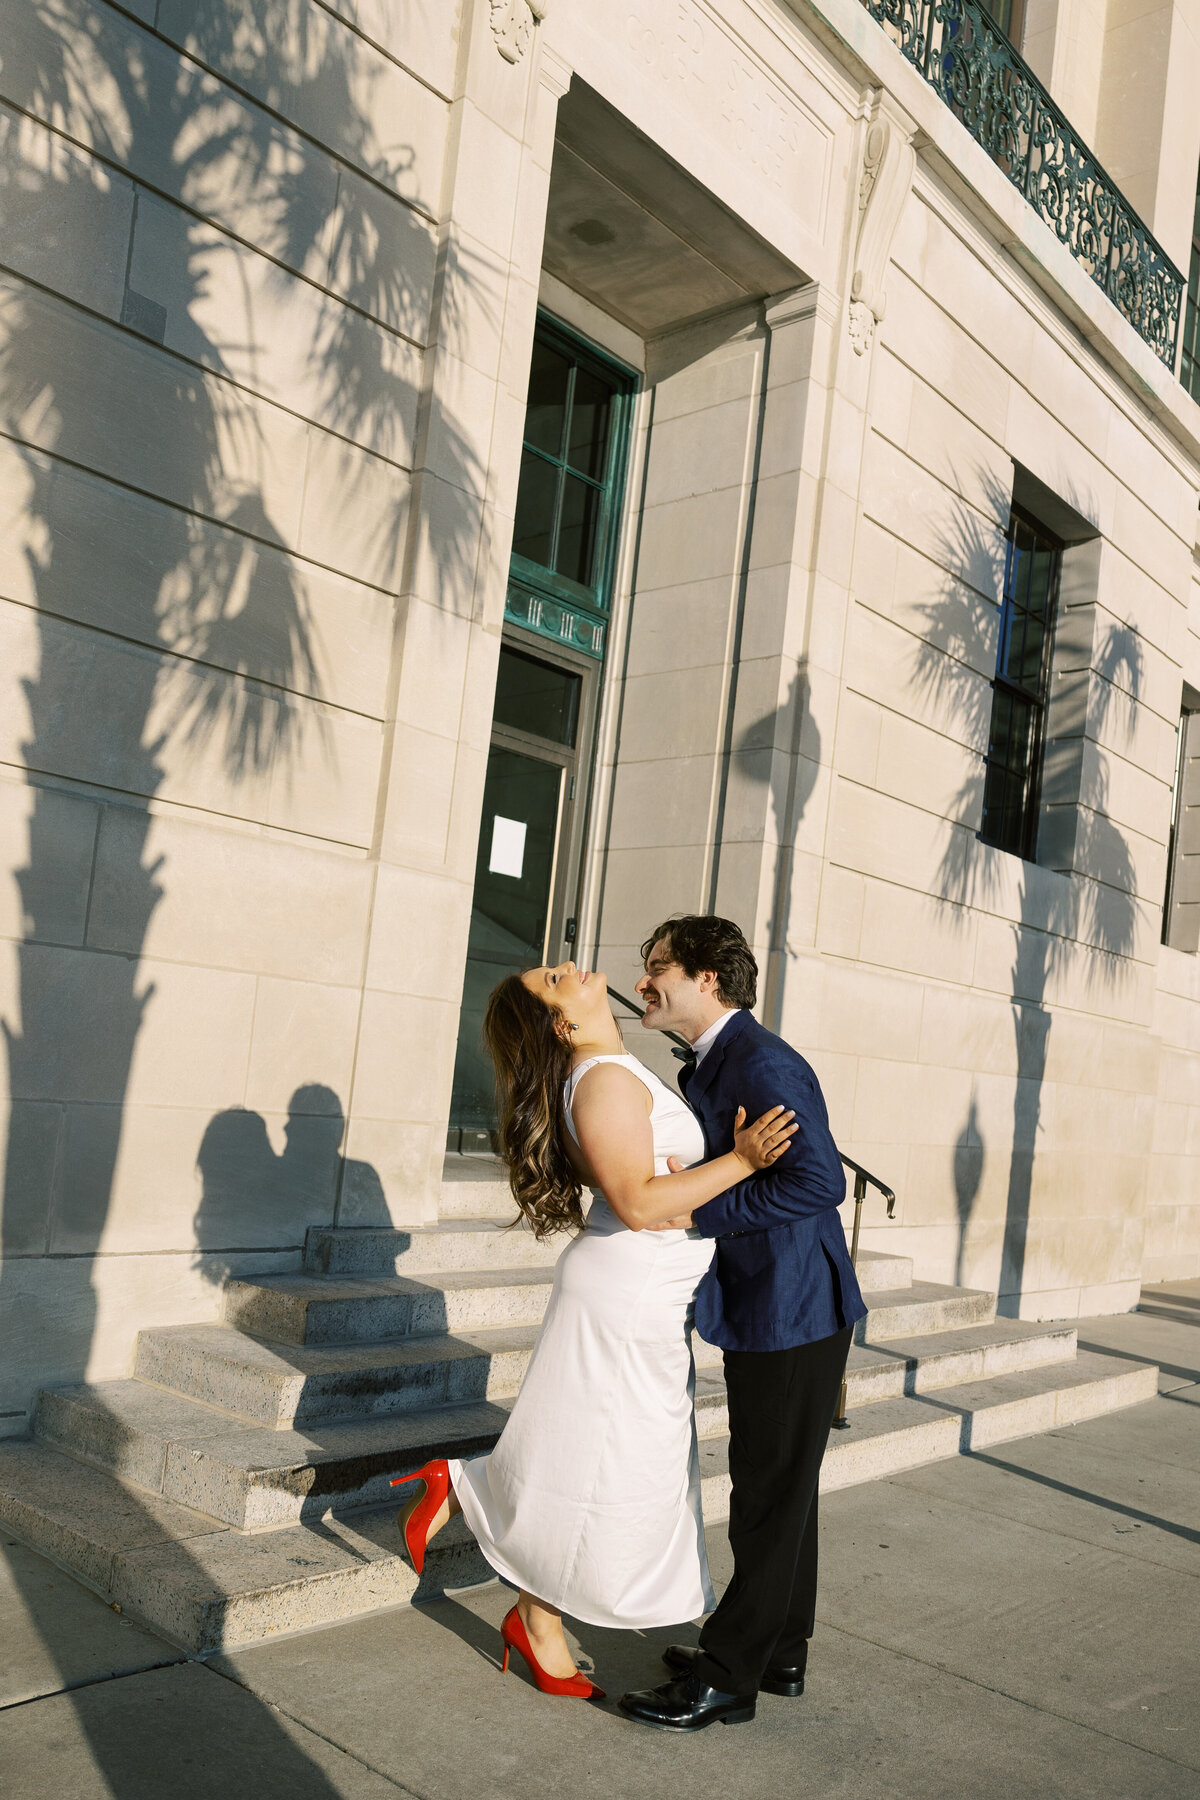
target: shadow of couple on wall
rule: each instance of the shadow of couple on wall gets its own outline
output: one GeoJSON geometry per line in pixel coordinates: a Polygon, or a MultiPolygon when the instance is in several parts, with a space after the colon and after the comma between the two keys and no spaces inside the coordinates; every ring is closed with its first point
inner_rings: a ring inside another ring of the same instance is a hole
{"type": "Polygon", "coordinates": [[[380,1176],[372,1164],[343,1156],[341,1149],[346,1123],[341,1101],[333,1090],[320,1084],[304,1084],[292,1094],[283,1128],[284,1148],[277,1154],[272,1144],[266,1119],[257,1111],[235,1106],[216,1113],[204,1131],[196,1159],[202,1194],[193,1220],[198,1270],[217,1287],[231,1275],[228,1257],[236,1253],[241,1266],[252,1252],[294,1246],[297,1229],[349,1217],[356,1226],[388,1227],[391,1222],[380,1176]]]}

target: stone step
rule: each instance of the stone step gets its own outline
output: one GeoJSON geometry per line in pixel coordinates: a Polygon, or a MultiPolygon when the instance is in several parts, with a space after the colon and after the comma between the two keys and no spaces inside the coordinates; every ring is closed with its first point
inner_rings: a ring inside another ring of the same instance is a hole
{"type": "MultiPolygon", "coordinates": [[[[1077,1423],[1156,1396],[1158,1372],[1153,1366],[1107,1355],[1080,1352],[1074,1361],[866,1405],[850,1414],[848,1428],[832,1432],[821,1469],[821,1492],[832,1491],[989,1446],[1077,1423]]],[[[709,1436],[699,1442],[705,1519],[728,1516],[728,1437],[709,1436]]]]}
{"type": "Polygon", "coordinates": [[[508,1414],[501,1404],[481,1402],[287,1429],[271,1429],[135,1379],[44,1391],[38,1400],[37,1437],[164,1497],[249,1533],[296,1523],[303,1519],[385,1503],[391,1496],[390,1479],[437,1456],[480,1454],[491,1448],[508,1414]]]}
{"type": "Polygon", "coordinates": [[[540,1243],[523,1220],[511,1226],[490,1217],[443,1220],[429,1227],[405,1231],[375,1228],[309,1228],[304,1255],[304,1273],[319,1276],[344,1277],[387,1275],[409,1276],[441,1271],[535,1267],[553,1267],[570,1238],[560,1233],[540,1243]]]}
{"type": "Polygon", "coordinates": [[[301,1525],[252,1536],[151,1493],[132,1482],[85,1465],[41,1442],[9,1441],[0,1445],[0,1519],[4,1527],[115,1603],[196,1655],[244,1646],[277,1634],[309,1629],[491,1579],[493,1574],[461,1520],[452,1521],[431,1545],[420,1580],[398,1548],[395,1503],[345,1519],[330,1516],[316,1529],[301,1525]]]}
{"type": "Polygon", "coordinates": [[[996,1294],[927,1282],[915,1282],[896,1289],[873,1290],[868,1301],[868,1316],[855,1328],[855,1343],[875,1344],[903,1337],[923,1336],[994,1321],[996,1311],[996,1294]]]}
{"type": "Polygon", "coordinates": [[[275,1429],[313,1421],[380,1415],[516,1393],[538,1330],[533,1324],[455,1336],[436,1334],[361,1345],[311,1346],[268,1343],[224,1324],[157,1328],[139,1334],[134,1371],[138,1378],[275,1429]]]}
{"type": "MultiPolygon", "coordinates": [[[[192,1383],[184,1393],[145,1379],[45,1391],[39,1400],[38,1435],[157,1492],[249,1531],[280,1526],[333,1509],[345,1511],[387,1500],[387,1481],[401,1466],[416,1466],[431,1454],[479,1454],[501,1429],[536,1336],[532,1327],[455,1345],[458,1355],[447,1355],[451,1339],[412,1340],[363,1352],[295,1351],[266,1346],[219,1327],[147,1333],[147,1365],[170,1375],[170,1357],[180,1351],[181,1375],[192,1383]],[[376,1400],[387,1397],[387,1381],[398,1381],[401,1403],[312,1417],[278,1416],[305,1381],[333,1381],[338,1397],[353,1397],[356,1361],[366,1364],[376,1400]],[[425,1365],[443,1384],[440,1392],[405,1380],[419,1363],[393,1360],[407,1353],[428,1358],[425,1365]],[[275,1418],[249,1414],[244,1403],[262,1396],[277,1409],[275,1418]],[[468,1375],[478,1384],[474,1394],[459,1391],[468,1375]],[[488,1386],[493,1356],[502,1370],[488,1386]]],[[[945,1391],[1054,1364],[1067,1369],[1075,1349],[1075,1329],[1008,1321],[935,1337],[853,1348],[847,1382],[848,1407],[879,1406],[908,1395],[945,1391]]],[[[728,1430],[725,1390],[719,1366],[709,1363],[696,1373],[697,1430],[708,1438],[728,1430]]]]}
{"type": "MultiPolygon", "coordinates": [[[[455,1335],[412,1336],[385,1343],[326,1347],[271,1344],[222,1324],[155,1328],[139,1335],[135,1364],[136,1377],[272,1428],[353,1417],[386,1415],[422,1407],[503,1398],[518,1391],[538,1330],[533,1324],[455,1335]]],[[[885,1348],[853,1346],[848,1371],[849,1406],[1069,1358],[1075,1351],[1075,1327],[999,1320],[995,1324],[891,1342],[885,1348]]],[[[721,1373],[721,1351],[694,1337],[697,1368],[721,1373]]]]}
{"type": "Polygon", "coordinates": [[[306,1275],[231,1279],[224,1288],[225,1322],[256,1337],[283,1344],[337,1344],[377,1342],[416,1334],[537,1323],[543,1314],[554,1270],[537,1266],[532,1269],[444,1271],[417,1279],[402,1277],[323,1278],[306,1275]]]}
{"type": "MultiPolygon", "coordinates": [[[[421,1583],[397,1550],[394,1500],[384,1507],[254,1534],[245,1533],[130,1481],[86,1465],[39,1441],[0,1444],[0,1521],[19,1537],[194,1653],[254,1643],[277,1633],[309,1628],[488,1579],[491,1573],[458,1520],[431,1547],[421,1583]]],[[[821,1476],[826,1491],[1095,1416],[1155,1396],[1157,1369],[1116,1357],[1086,1353],[1074,1362],[864,1406],[853,1415],[850,1429],[832,1437],[821,1476]]],[[[707,1437],[700,1446],[706,1519],[716,1523],[728,1508],[727,1439],[707,1437]]],[[[697,1392],[702,1413],[712,1396],[697,1392]]]]}
{"type": "Polygon", "coordinates": [[[444,1161],[439,1210],[442,1220],[490,1218],[509,1221],[518,1213],[503,1163],[496,1157],[449,1155],[444,1161]]]}
{"type": "MultiPolygon", "coordinates": [[[[439,1210],[442,1224],[473,1225],[483,1220],[510,1222],[517,1211],[499,1158],[447,1156],[444,1168],[439,1210]]],[[[864,1294],[906,1287],[912,1282],[912,1258],[862,1248],[858,1260],[859,1283],[864,1294]]],[[[558,1253],[568,1240],[564,1238],[550,1241],[558,1246],[558,1253]]]]}
{"type": "MultiPolygon", "coordinates": [[[[136,1377],[273,1428],[353,1417],[385,1415],[424,1407],[512,1396],[519,1389],[538,1330],[537,1324],[481,1330],[455,1335],[410,1336],[389,1342],[323,1347],[269,1343],[222,1324],[157,1328],[139,1334],[135,1365],[136,1377]]],[[[721,1367],[721,1351],[697,1338],[693,1340],[697,1367],[721,1367]]]]}

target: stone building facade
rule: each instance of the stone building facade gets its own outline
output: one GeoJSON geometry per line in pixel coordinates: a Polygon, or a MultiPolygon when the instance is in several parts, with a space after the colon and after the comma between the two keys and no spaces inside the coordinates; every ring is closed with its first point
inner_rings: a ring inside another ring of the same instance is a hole
{"type": "Polygon", "coordinates": [[[433,1220],[446,1152],[486,1148],[489,1113],[475,1035],[482,994],[503,967],[573,955],[631,992],[641,937],[664,913],[714,909],[742,921],[764,968],[760,1014],[816,1064],[840,1144],[897,1189],[896,1222],[867,1214],[866,1243],[910,1255],[924,1278],[999,1289],[1006,1312],[1051,1319],[1130,1307],[1143,1279],[1200,1274],[1200,451],[1199,0],[1031,0],[995,21],[972,0],[31,0],[0,25],[3,236],[0,371],[0,1011],[5,1027],[0,1430],[22,1432],[35,1386],[125,1374],[139,1328],[208,1318],[227,1273],[296,1270],[307,1227],[433,1220]]]}

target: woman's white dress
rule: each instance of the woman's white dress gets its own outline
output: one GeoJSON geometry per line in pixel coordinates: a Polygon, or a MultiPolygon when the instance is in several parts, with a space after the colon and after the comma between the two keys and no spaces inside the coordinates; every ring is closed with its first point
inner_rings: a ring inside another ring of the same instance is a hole
{"type": "MultiPolygon", "coordinates": [[[[449,1463],[454,1489],[486,1559],[502,1577],[585,1623],[615,1628],[653,1628],[692,1619],[715,1606],[705,1551],[693,1404],[694,1372],[690,1338],[693,1296],[714,1254],[714,1243],[685,1230],[632,1232],[595,1189],[585,1229],[567,1246],[557,1264],[549,1305],[516,1404],[494,1450],[487,1456],[449,1463]]],[[[572,1072],[563,1097],[569,1128],[577,1083],[596,1062],[618,1062],[637,1075],[651,1092],[655,1174],[666,1174],[671,1155],[691,1166],[705,1154],[701,1127],[682,1099],[631,1055],[593,1058],[572,1072]]]]}

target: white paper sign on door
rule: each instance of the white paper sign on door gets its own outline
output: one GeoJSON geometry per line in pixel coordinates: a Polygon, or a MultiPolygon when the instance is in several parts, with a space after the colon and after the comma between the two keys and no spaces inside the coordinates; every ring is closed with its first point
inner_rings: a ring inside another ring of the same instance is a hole
{"type": "Polygon", "coordinates": [[[489,864],[489,871],[518,879],[522,878],[527,828],[526,822],[510,819],[496,814],[493,819],[492,837],[489,864]]]}

